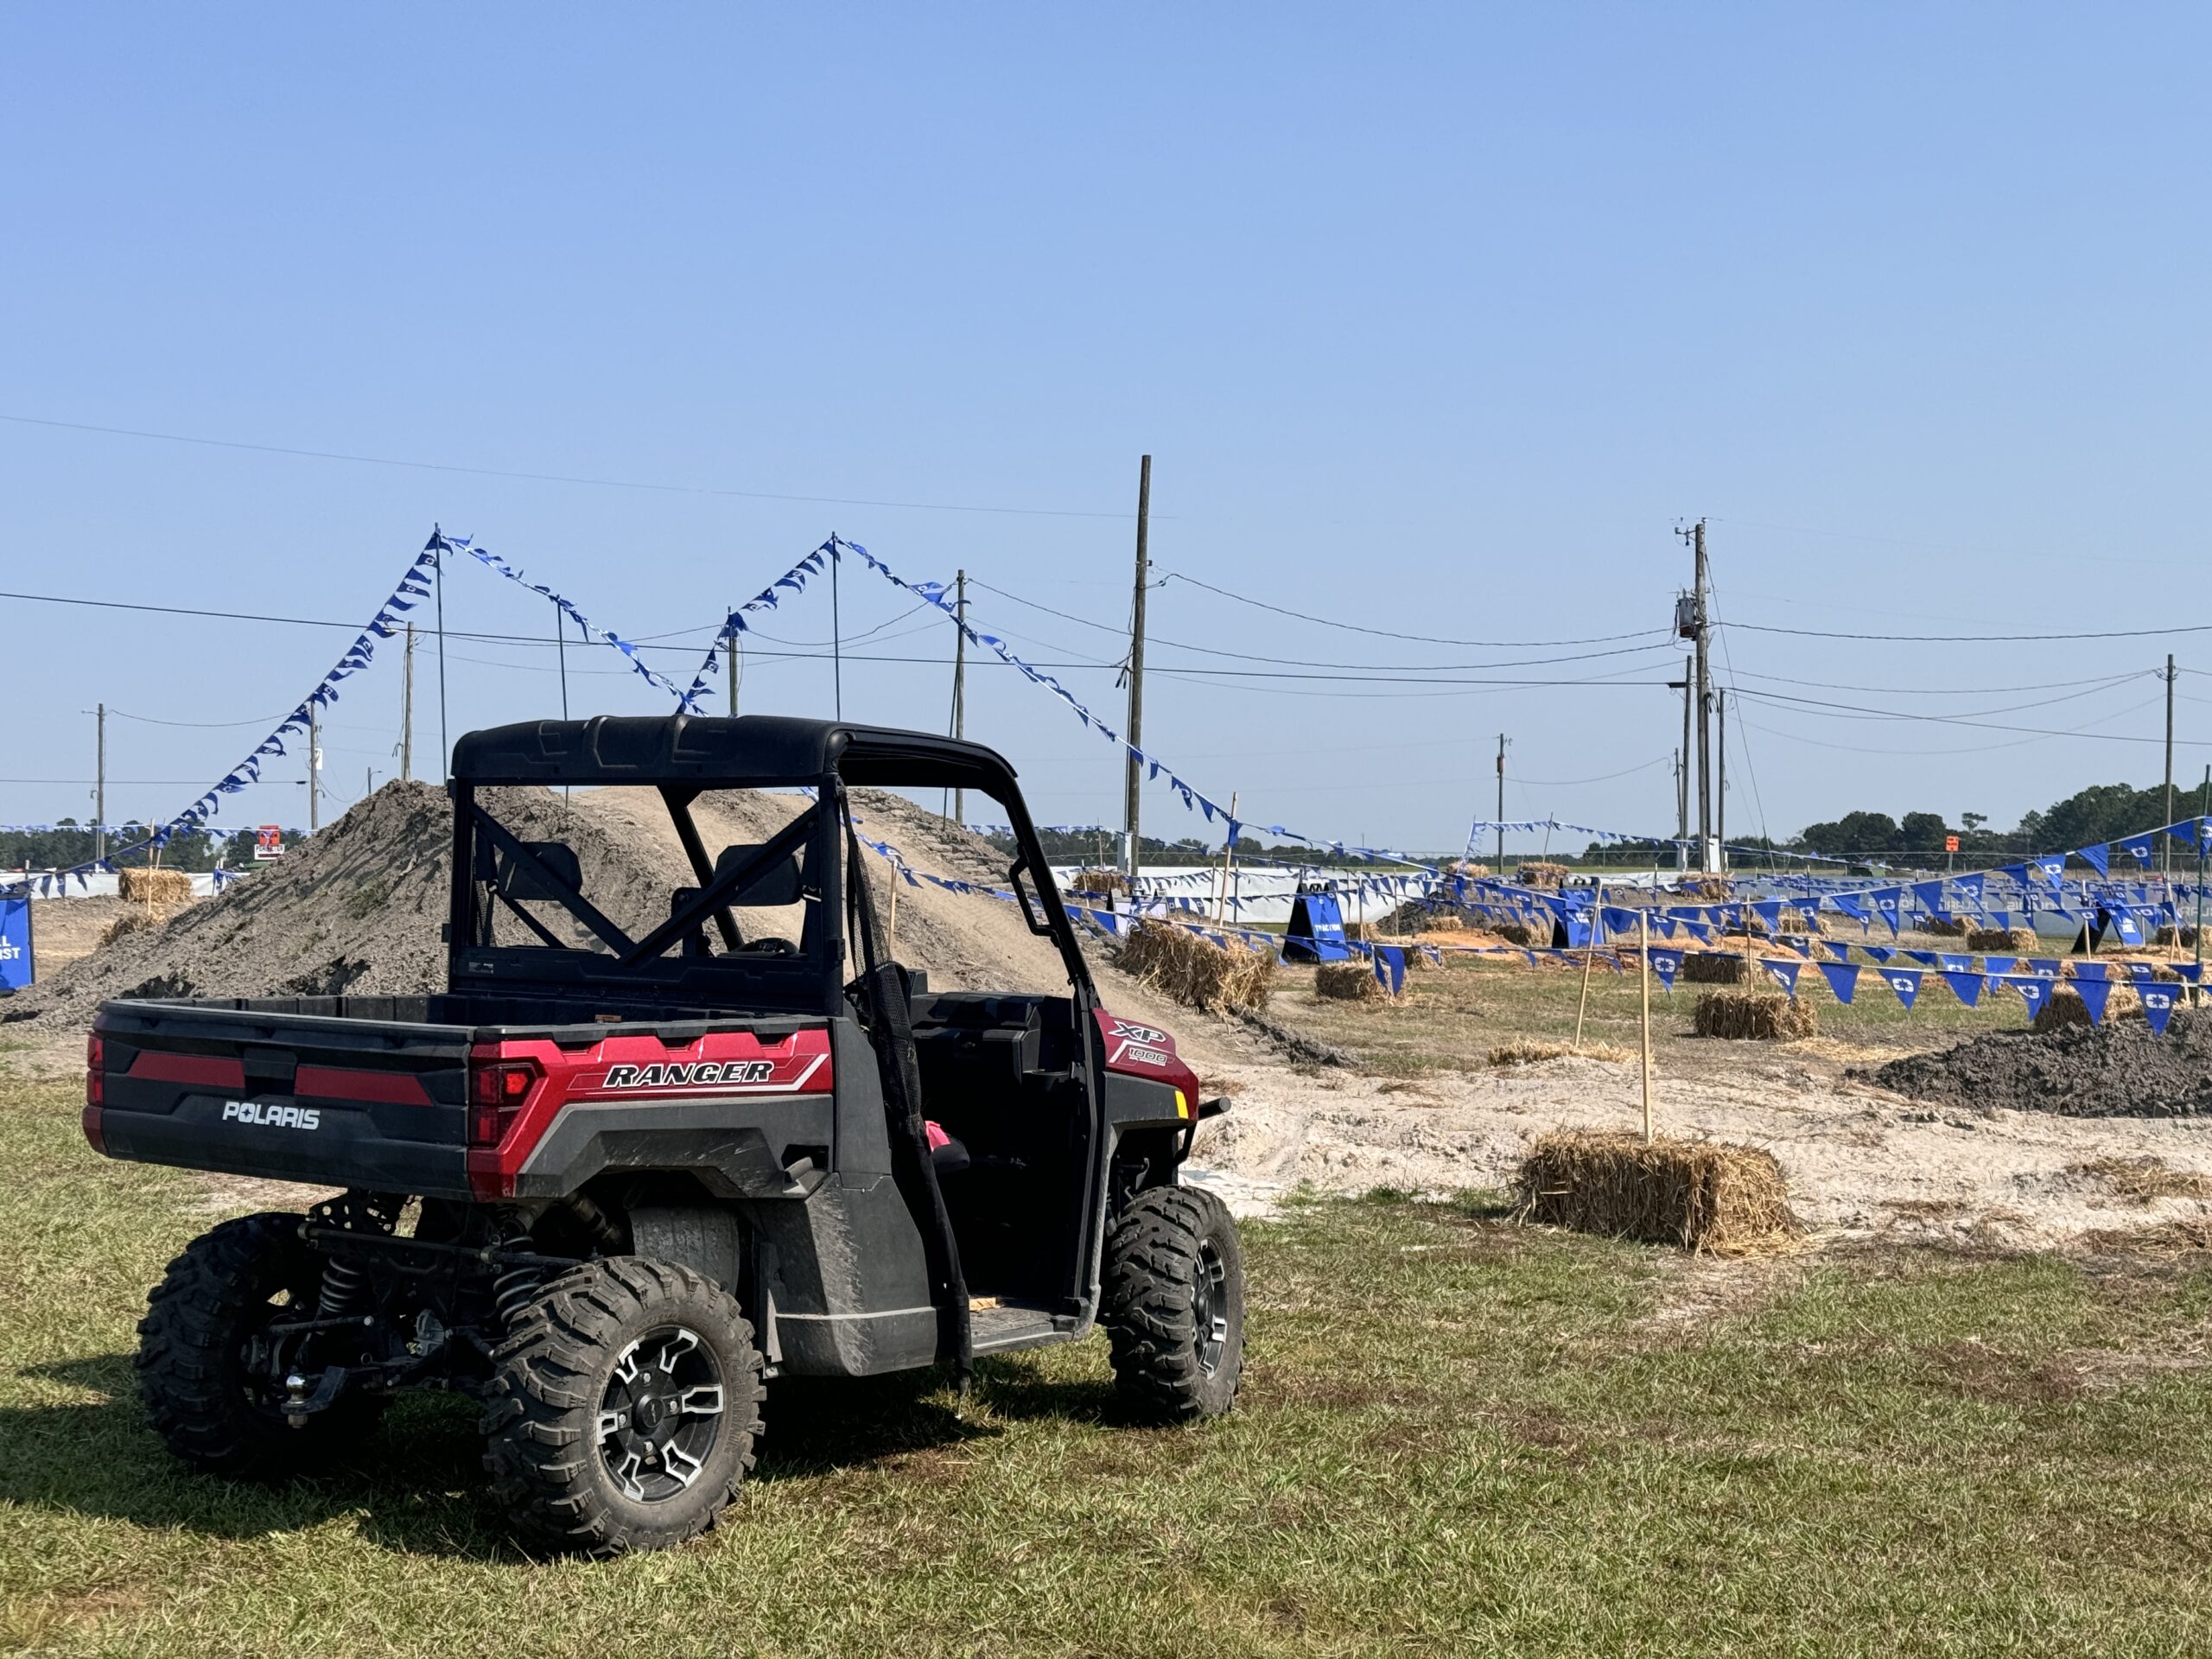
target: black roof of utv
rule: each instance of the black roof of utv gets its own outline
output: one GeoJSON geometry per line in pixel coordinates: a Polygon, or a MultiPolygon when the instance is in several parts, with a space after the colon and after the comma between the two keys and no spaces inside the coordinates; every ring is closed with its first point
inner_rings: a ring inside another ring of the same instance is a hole
{"type": "Polygon", "coordinates": [[[527,721],[468,733],[455,743],[451,765],[454,781],[472,785],[543,784],[728,786],[809,781],[835,773],[855,786],[972,786],[1001,798],[1013,794],[1014,767],[988,747],[941,735],[837,721],[772,715],[676,716],[596,716],[587,720],[527,721]]]}

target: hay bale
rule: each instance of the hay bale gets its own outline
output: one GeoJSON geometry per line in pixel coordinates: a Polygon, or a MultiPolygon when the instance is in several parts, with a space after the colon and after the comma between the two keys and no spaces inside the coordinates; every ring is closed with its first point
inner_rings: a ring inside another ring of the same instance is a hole
{"type": "Polygon", "coordinates": [[[194,896],[188,874],[176,869],[124,867],[118,873],[120,895],[124,900],[143,905],[177,906],[191,903],[194,896]]]}
{"type": "Polygon", "coordinates": [[[1786,908],[1780,913],[1779,928],[1782,932],[1810,935],[1821,935],[1826,932],[1826,925],[1817,912],[1786,908]]]}
{"type": "Polygon", "coordinates": [[[1235,940],[1220,946],[1187,929],[1157,921],[1141,921],[1132,928],[1118,959],[1120,967],[1154,988],[1186,1004],[1211,1010],[1231,1006],[1256,1009],[1266,1007],[1276,962],[1273,953],[1235,940]]]}
{"type": "Polygon", "coordinates": [[[168,912],[147,905],[137,905],[125,910],[111,922],[99,936],[99,944],[105,946],[132,933],[158,926],[167,920],[168,912]]]}
{"type": "Polygon", "coordinates": [[[2192,925],[2160,925],[2155,931],[2152,942],[2154,945],[2169,947],[2194,948],[2197,939],[2197,929],[2192,925]]]}
{"type": "Polygon", "coordinates": [[[1688,896],[1709,901],[1725,901],[1732,897],[1731,883],[1726,878],[1707,877],[1692,879],[1680,885],[1679,891],[1688,896]]]}
{"type": "MultiPolygon", "coordinates": [[[[2077,991],[2069,985],[2054,986],[2053,992],[2033,1018],[2031,1030],[2041,1035],[2075,1027],[2088,1028],[2091,1024],[2087,1006],[2077,991]]],[[[2142,1016],[2141,1001],[2130,985],[2115,982],[2108,995],[2104,1017],[2107,1023],[2120,1018],[2142,1016]]]]}
{"type": "MultiPolygon", "coordinates": [[[[1492,924],[1490,930],[1497,937],[1508,944],[1526,948],[1538,946],[1539,941],[1535,930],[1526,924],[1516,921],[1492,924]]],[[[1541,944],[1547,948],[1551,941],[1548,931],[1541,944]]]]}
{"type": "Polygon", "coordinates": [[[1522,886],[1555,890],[1564,886],[1572,874],[1571,868],[1557,862],[1548,861],[1531,861],[1521,864],[1516,870],[1516,881],[1522,886]]]}
{"type": "Polygon", "coordinates": [[[1638,1135],[1573,1131],[1547,1134],[1536,1141],[1515,1176],[1523,1219],[1604,1236],[1676,1245],[1694,1251],[1738,1254],[1782,1247],[1799,1231],[1780,1167],[1771,1154],[1761,1149],[1721,1142],[1662,1139],[1647,1145],[1638,1135]]]}
{"type": "Polygon", "coordinates": [[[1354,1001],[1387,1001],[1389,995],[1370,965],[1362,959],[1322,963],[1316,968],[1314,989],[1319,998],[1354,1001]]]}
{"type": "Polygon", "coordinates": [[[1457,931],[1464,930],[1465,924],[1465,918],[1457,913],[1441,912],[1428,915],[1422,923],[1422,931],[1457,931]]]}
{"type": "Polygon", "coordinates": [[[1741,985],[1757,982],[1765,976],[1748,957],[1732,954],[1693,952],[1684,956],[1679,978],[1691,983],[1722,985],[1741,985]]]}
{"type": "Polygon", "coordinates": [[[1110,899],[1126,897],[1131,889],[1125,873],[1112,868],[1093,868],[1076,872],[1067,887],[1070,893],[1102,896],[1110,899]]]}
{"type": "Polygon", "coordinates": [[[1491,867],[1486,863],[1468,860],[1460,860],[1448,866],[1449,873],[1471,880],[1488,878],[1491,874],[1491,867]]]}
{"type": "Polygon", "coordinates": [[[1970,929],[1966,935],[1967,948],[1972,952],[2022,955],[2033,953],[2041,948],[2043,943],[2034,930],[2024,927],[2013,927],[2007,929],[1970,929]]]}
{"type": "Polygon", "coordinates": [[[1967,938],[1972,930],[1967,918],[1957,917],[1930,917],[1921,930],[1932,936],[1952,938],[1967,938]]]}
{"type": "Polygon", "coordinates": [[[1811,1005],[1794,998],[1755,992],[1721,990],[1701,994],[1694,1009],[1694,1029],[1698,1036],[1737,1040],[1790,1041],[1817,1036],[1818,1019],[1811,1005]]]}

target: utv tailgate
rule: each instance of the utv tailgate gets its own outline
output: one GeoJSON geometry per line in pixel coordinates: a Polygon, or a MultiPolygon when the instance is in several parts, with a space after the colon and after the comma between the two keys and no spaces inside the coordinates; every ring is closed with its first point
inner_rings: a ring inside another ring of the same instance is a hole
{"type": "Polygon", "coordinates": [[[86,1110],[86,1134],[111,1157],[304,1183],[467,1198],[467,1084],[470,1027],[280,1012],[207,1003],[119,1001],[102,1004],[93,1022],[94,1072],[86,1110]]]}

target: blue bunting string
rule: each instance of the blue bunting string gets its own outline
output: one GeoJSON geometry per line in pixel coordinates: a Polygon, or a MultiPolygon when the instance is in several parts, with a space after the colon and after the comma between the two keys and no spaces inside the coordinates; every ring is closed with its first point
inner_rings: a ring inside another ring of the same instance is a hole
{"type": "Polygon", "coordinates": [[[682,700],[685,695],[672,682],[652,670],[639,658],[636,645],[592,623],[573,603],[550,588],[529,581],[523,571],[488,550],[475,546],[470,537],[434,532],[432,547],[463,553],[513,582],[550,601],[563,615],[575,621],[587,640],[595,639],[620,652],[633,671],[650,683],[682,700]]]}
{"type": "Polygon", "coordinates": [[[836,535],[799,561],[759,594],[728,612],[689,690],[679,694],[681,712],[696,713],[710,676],[721,671],[721,652],[737,635],[748,630],[745,614],[778,607],[785,591],[795,596],[804,593],[810,578],[826,568],[828,561],[837,556],[840,540],[836,535]]]}

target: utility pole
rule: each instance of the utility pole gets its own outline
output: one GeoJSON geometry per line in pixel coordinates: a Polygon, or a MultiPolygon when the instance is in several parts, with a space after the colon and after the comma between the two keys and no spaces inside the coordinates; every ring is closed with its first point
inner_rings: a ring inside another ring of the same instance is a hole
{"type": "Polygon", "coordinates": [[[1726,781],[1726,690],[1716,694],[1716,711],[1718,728],[1718,775],[1715,793],[1715,868],[1725,872],[1727,861],[1725,823],[1726,781]]]}
{"type": "MultiPolygon", "coordinates": [[[[2164,771],[2164,823],[2171,824],[2174,820],[2174,791],[2173,770],[2175,683],[2177,673],[2174,656],[2169,653],[2164,677],[2165,683],[2164,771]]],[[[2162,836],[2162,874],[2167,884],[2171,884],[2172,837],[2162,836]]]]}
{"type": "MultiPolygon", "coordinates": [[[[950,716],[950,734],[957,740],[964,739],[964,669],[966,628],[965,569],[956,571],[956,658],[954,666],[950,716]]],[[[964,823],[964,790],[955,790],[953,798],[955,823],[964,823]]]]}
{"type": "Polygon", "coordinates": [[[839,547],[833,541],[830,550],[830,570],[833,618],[833,698],[836,718],[842,721],[842,635],[838,573],[841,562],[839,547]]]}
{"type": "Polygon", "coordinates": [[[1701,873],[1718,873],[1713,832],[1714,828],[1711,726],[1713,705],[1709,658],[1710,632],[1707,599],[1707,561],[1705,520],[1700,518],[1691,531],[1676,532],[1693,543],[1694,556],[1694,580],[1692,593],[1677,597],[1676,634],[1694,641],[1694,671],[1696,722],[1695,738],[1700,866],[1701,873]]]}
{"type": "Polygon", "coordinates": [[[1505,771],[1505,753],[1510,739],[1501,732],[1498,740],[1499,745],[1496,761],[1497,789],[1496,874],[1503,878],[1504,862],[1503,852],[1505,771]]]}
{"type": "MultiPolygon", "coordinates": [[[[1677,852],[1678,869],[1686,874],[1689,865],[1689,772],[1692,737],[1692,711],[1695,682],[1694,660],[1686,658],[1683,681],[1669,683],[1670,689],[1682,690],[1682,743],[1676,753],[1678,825],[1677,852]]],[[[1678,625],[1684,610],[1678,598],[1678,625]]]]}
{"type": "Polygon", "coordinates": [[[1148,580],[1148,514],[1151,458],[1147,454],[1141,458],[1130,652],[1128,662],[1128,696],[1126,739],[1130,752],[1126,754],[1125,795],[1125,871],[1133,877],[1139,874],[1141,862],[1140,789],[1141,769],[1135,751],[1141,747],[1142,685],[1146,603],[1148,580]]]}
{"type": "Polygon", "coordinates": [[[319,830],[319,775],[322,759],[319,733],[319,705],[311,701],[308,705],[309,720],[308,769],[308,772],[309,831],[311,836],[319,830]]]}
{"type": "Polygon", "coordinates": [[[104,860],[106,815],[105,803],[105,706],[103,702],[96,705],[95,860],[104,860]]]}
{"type": "Polygon", "coordinates": [[[412,733],[414,706],[414,671],[416,641],[415,625],[410,622],[406,625],[405,640],[403,656],[403,679],[401,756],[403,780],[412,780],[412,733]]]}
{"type": "Polygon", "coordinates": [[[735,719],[739,711],[739,694],[737,658],[737,636],[734,631],[725,643],[728,715],[735,719]]]}

